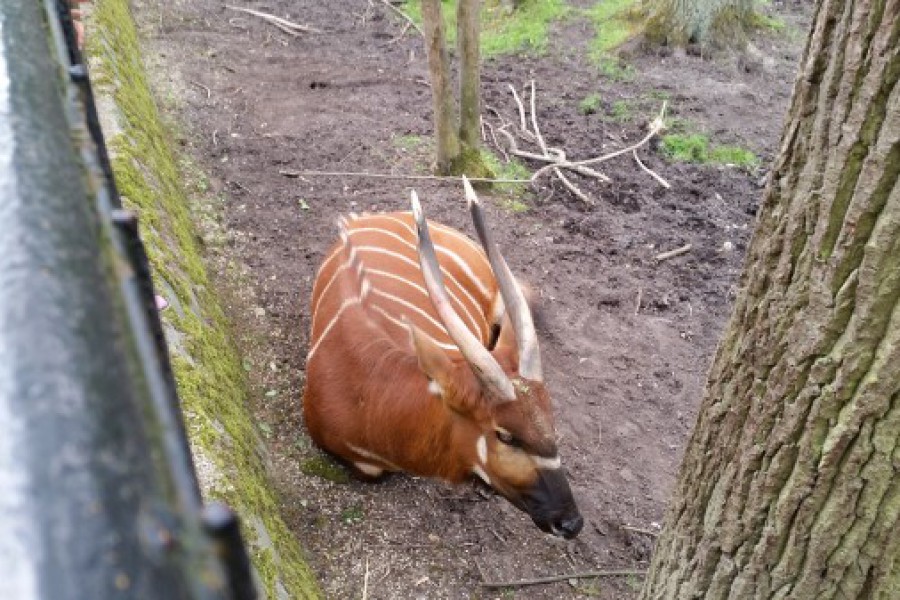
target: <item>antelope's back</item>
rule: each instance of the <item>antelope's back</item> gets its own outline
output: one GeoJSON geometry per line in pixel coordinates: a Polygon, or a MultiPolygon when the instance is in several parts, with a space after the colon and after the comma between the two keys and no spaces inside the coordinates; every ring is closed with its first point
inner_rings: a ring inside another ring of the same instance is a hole
{"type": "MultiPolygon", "coordinates": [[[[345,352],[353,330],[370,337],[373,329],[401,347],[409,347],[407,320],[431,336],[450,353],[457,353],[456,348],[440,321],[427,292],[419,264],[415,226],[411,212],[399,212],[380,215],[366,215],[344,220],[342,238],[333,246],[318,273],[312,295],[312,322],[308,363],[317,355],[330,352],[345,352]]],[[[496,282],[483,251],[474,241],[452,228],[429,222],[445,284],[456,312],[467,326],[485,344],[502,310],[496,282]]]]}

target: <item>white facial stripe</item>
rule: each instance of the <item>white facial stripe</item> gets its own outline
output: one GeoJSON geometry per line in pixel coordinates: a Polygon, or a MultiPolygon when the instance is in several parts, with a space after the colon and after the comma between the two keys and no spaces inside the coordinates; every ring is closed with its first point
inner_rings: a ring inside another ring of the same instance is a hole
{"type": "Polygon", "coordinates": [[[491,485],[490,479],[486,472],[478,465],[474,465],[472,468],[472,472],[483,480],[486,484],[491,485]]]}
{"type": "Polygon", "coordinates": [[[549,458],[535,455],[531,455],[531,457],[537,467],[541,469],[550,470],[560,469],[561,465],[561,461],[559,456],[549,458]]]}
{"type": "Polygon", "coordinates": [[[476,450],[479,459],[482,464],[487,464],[487,444],[486,437],[483,435],[478,438],[476,445],[476,450]]]}
{"type": "Polygon", "coordinates": [[[374,477],[380,476],[383,473],[384,469],[367,463],[359,462],[353,462],[354,466],[360,471],[367,475],[374,477]]]}
{"type": "Polygon", "coordinates": [[[307,363],[309,362],[316,351],[346,309],[354,305],[358,305],[360,301],[359,298],[348,298],[343,301],[331,320],[320,334],[313,345],[310,349],[307,355],[307,363]]]}
{"type": "Polygon", "coordinates": [[[437,396],[441,396],[443,392],[442,388],[438,382],[434,380],[430,380],[428,386],[428,391],[433,395],[437,396]]]}
{"type": "MultiPolygon", "coordinates": [[[[370,252],[390,256],[399,260],[417,269],[420,268],[419,264],[415,261],[404,255],[387,249],[374,246],[362,245],[353,247],[360,252],[370,252]]],[[[442,266],[441,271],[444,277],[460,289],[473,306],[478,307],[481,306],[466,287],[460,285],[453,275],[447,271],[442,266]]],[[[469,317],[471,322],[474,324],[475,320],[465,307],[464,304],[457,299],[457,300],[469,317]]],[[[474,329],[480,335],[480,330],[476,325],[474,329]]],[[[479,312],[482,322],[485,317],[479,312]]]]}

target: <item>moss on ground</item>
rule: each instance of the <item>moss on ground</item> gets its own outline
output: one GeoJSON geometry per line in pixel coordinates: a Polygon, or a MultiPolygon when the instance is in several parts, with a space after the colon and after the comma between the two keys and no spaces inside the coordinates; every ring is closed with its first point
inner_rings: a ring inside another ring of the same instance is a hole
{"type": "Polygon", "coordinates": [[[305,460],[300,465],[300,469],[304,474],[317,477],[334,483],[345,484],[350,481],[349,471],[328,457],[322,454],[318,454],[305,460]]]}
{"type": "MultiPolygon", "coordinates": [[[[113,99],[115,127],[107,128],[115,178],[125,205],[139,213],[142,233],[158,289],[166,292],[173,307],[163,314],[186,426],[197,463],[212,471],[201,475],[206,499],[221,499],[234,508],[241,516],[250,551],[266,597],[314,598],[321,593],[294,537],[280,517],[276,496],[268,484],[259,438],[246,407],[246,384],[240,358],[231,339],[228,323],[212,287],[203,262],[178,163],[168,142],[171,138],[163,126],[147,82],[138,37],[126,0],[95,0],[87,54],[91,59],[91,74],[98,96],[113,99]]],[[[194,183],[206,180],[188,173],[194,183]]]]}

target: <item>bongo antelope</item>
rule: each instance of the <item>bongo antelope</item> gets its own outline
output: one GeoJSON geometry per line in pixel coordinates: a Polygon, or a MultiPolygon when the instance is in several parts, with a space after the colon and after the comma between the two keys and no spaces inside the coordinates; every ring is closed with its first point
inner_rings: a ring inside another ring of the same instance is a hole
{"type": "Polygon", "coordinates": [[[475,474],[530,516],[540,529],[570,539],[578,534],[583,523],[560,462],[549,394],[544,386],[537,338],[525,296],[487,230],[480,205],[468,181],[464,181],[466,198],[483,249],[460,232],[426,220],[414,191],[411,196],[412,211],[341,219],[340,237],[318,272],[312,295],[311,331],[303,405],[307,427],[316,444],[349,463],[362,478],[374,479],[387,471],[402,471],[458,483],[475,474]]]}

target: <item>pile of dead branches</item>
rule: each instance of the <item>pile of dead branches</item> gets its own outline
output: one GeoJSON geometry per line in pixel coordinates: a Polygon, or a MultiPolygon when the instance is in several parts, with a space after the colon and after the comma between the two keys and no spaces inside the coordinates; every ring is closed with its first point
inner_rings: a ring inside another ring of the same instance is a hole
{"type": "Polygon", "coordinates": [[[568,158],[564,149],[548,146],[539,128],[536,106],[536,88],[533,79],[530,83],[530,127],[525,106],[520,95],[511,84],[509,88],[518,110],[518,128],[514,121],[508,121],[495,109],[489,109],[500,121],[499,126],[494,126],[488,121],[483,119],[483,137],[487,143],[489,135],[493,143],[508,161],[510,155],[544,164],[531,177],[532,185],[543,175],[551,174],[557,177],[570,192],[587,204],[594,204],[593,200],[578,187],[563,171],[568,171],[606,183],[612,181],[605,174],[589,165],[597,165],[622,155],[631,153],[638,166],[654,178],[659,184],[668,189],[670,185],[663,178],[643,164],[636,151],[664,130],[665,101],[657,117],[650,122],[646,135],[636,143],[621,149],[596,157],[580,160],[572,160],[568,158]],[[537,146],[538,152],[525,150],[520,147],[518,139],[537,146]],[[506,140],[506,145],[500,144],[497,133],[506,140]]]}

